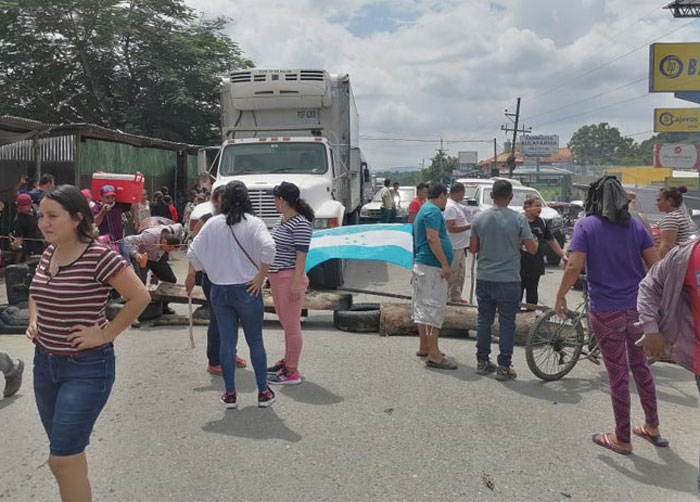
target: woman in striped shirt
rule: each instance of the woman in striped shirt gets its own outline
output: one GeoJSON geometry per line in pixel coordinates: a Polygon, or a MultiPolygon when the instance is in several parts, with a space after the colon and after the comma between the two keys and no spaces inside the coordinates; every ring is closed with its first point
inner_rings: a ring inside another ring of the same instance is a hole
{"type": "Polygon", "coordinates": [[[660,237],[659,254],[662,259],[673,247],[690,239],[691,233],[691,223],[688,216],[681,207],[683,200],[682,194],[688,192],[685,186],[678,187],[664,188],[659,191],[656,199],[657,207],[661,212],[668,213],[659,223],[660,237]]]}
{"type": "Polygon", "coordinates": [[[115,376],[113,340],[136,319],[150,301],[150,295],[133,270],[120,255],[94,239],[92,214],[87,201],[78,188],[70,185],[62,185],[46,193],[39,206],[39,229],[50,244],[44,252],[31,284],[29,304],[30,319],[26,335],[36,345],[34,363],[34,389],[39,415],[50,441],[49,466],[58,483],[62,500],[91,500],[91,494],[85,450],[94,424],[109,396],[115,376]],[[125,299],[125,306],[110,324],[105,317],[105,309],[112,287],[125,299]]]}
{"type": "Polygon", "coordinates": [[[292,385],[302,383],[298,368],[298,363],[303,343],[301,324],[301,312],[309,280],[305,273],[305,265],[312,232],[313,210],[300,196],[300,189],[292,183],[283,182],[275,188],[274,193],[277,211],[282,214],[282,221],[272,229],[272,236],[275,242],[276,252],[274,261],[268,272],[275,309],[285,334],[285,357],[268,369],[268,380],[271,384],[292,385]]]}

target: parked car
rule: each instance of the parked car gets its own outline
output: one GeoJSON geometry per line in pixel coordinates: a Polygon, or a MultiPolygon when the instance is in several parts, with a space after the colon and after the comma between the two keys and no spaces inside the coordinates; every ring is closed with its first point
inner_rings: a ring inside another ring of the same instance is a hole
{"type": "MultiPolygon", "coordinates": [[[[510,208],[519,212],[523,212],[523,204],[528,195],[535,195],[542,201],[543,207],[540,217],[543,219],[550,229],[554,237],[563,249],[566,240],[566,236],[564,228],[563,218],[558,211],[547,205],[543,197],[536,189],[517,184],[513,184],[513,198],[509,206],[510,208]]],[[[490,184],[484,183],[478,184],[471,194],[465,193],[465,200],[467,205],[475,209],[475,213],[492,207],[492,201],[491,194],[493,183],[492,179],[490,184]]],[[[553,265],[559,265],[561,258],[552,251],[545,243],[547,247],[545,256],[548,264],[553,265]]]]}
{"type": "MultiPolygon", "coordinates": [[[[416,188],[411,186],[399,186],[398,191],[398,198],[395,197],[397,212],[395,222],[406,222],[408,217],[408,207],[410,203],[416,196],[416,188]]],[[[360,219],[362,223],[376,222],[380,221],[381,213],[381,190],[374,195],[372,201],[362,206],[360,213],[360,219]]]]}

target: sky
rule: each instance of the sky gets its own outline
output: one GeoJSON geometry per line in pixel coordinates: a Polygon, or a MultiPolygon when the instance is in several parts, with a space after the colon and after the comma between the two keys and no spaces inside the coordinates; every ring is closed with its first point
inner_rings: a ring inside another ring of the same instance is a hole
{"type": "Polygon", "coordinates": [[[323,68],[334,74],[350,74],[360,117],[361,147],[373,170],[428,165],[443,137],[446,154],[456,156],[459,151],[478,151],[480,161],[493,155],[493,138],[497,139],[499,153],[508,138],[500,127],[509,123],[503,112],[515,112],[516,98],[521,97],[522,122],[536,134],[559,134],[562,148],[580,126],[606,121],[639,142],[653,135],[653,108],[693,106],[668,94],[648,92],[649,44],[657,41],[700,41],[700,20],[674,19],[670,12],[661,8],[671,0],[415,0],[370,1],[366,0],[186,0],[189,5],[207,16],[224,15],[232,19],[225,30],[258,68],[323,68]]]}

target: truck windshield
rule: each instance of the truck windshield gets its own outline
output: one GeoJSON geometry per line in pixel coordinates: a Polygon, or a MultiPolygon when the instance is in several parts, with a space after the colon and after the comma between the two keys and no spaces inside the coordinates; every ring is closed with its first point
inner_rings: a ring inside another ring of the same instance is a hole
{"type": "Polygon", "coordinates": [[[267,142],[263,143],[245,143],[226,145],[223,151],[218,175],[227,176],[252,173],[256,174],[287,173],[322,174],[328,170],[325,146],[319,143],[302,142],[298,143],[280,142],[267,142]]]}

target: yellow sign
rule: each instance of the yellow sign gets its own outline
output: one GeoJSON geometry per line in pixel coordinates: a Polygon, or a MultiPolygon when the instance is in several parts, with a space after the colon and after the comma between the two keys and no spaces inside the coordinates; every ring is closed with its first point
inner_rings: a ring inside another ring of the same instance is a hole
{"type": "Polygon", "coordinates": [[[700,108],[658,108],[654,110],[654,132],[700,132],[700,108]]]}
{"type": "Polygon", "coordinates": [[[700,43],[655,43],[650,46],[650,57],[649,88],[650,92],[700,91],[700,43]]]}

